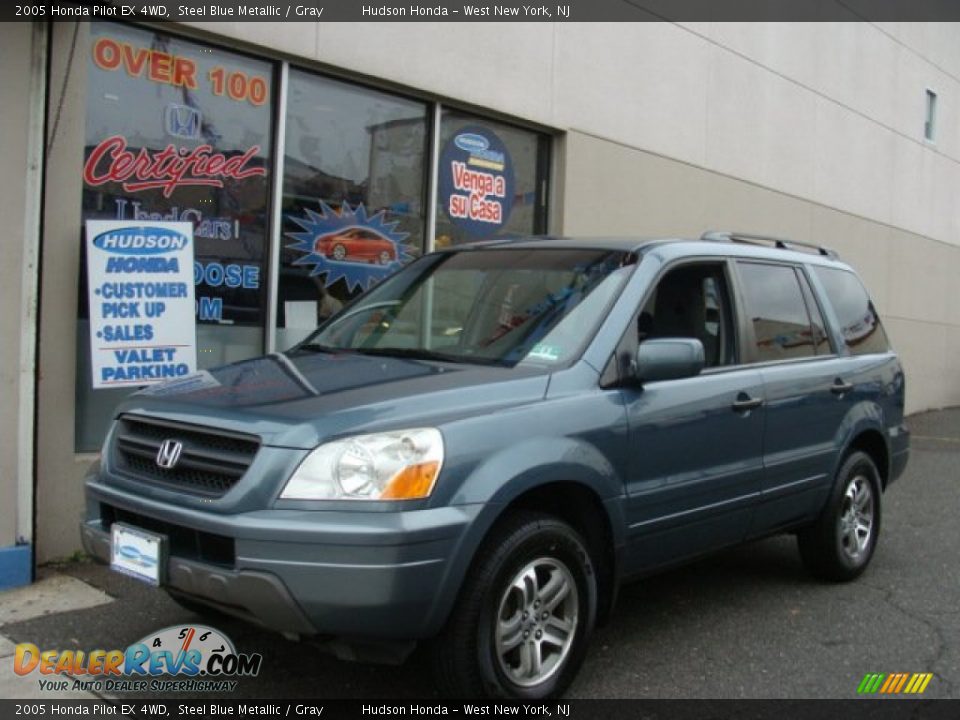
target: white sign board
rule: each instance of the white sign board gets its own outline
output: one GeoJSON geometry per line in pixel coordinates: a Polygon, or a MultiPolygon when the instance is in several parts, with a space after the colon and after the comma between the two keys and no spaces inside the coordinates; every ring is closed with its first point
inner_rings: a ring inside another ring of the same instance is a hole
{"type": "Polygon", "coordinates": [[[87,268],[92,376],[94,388],[145,386],[188,375],[196,371],[196,346],[193,262],[193,227],[189,222],[87,220],[87,268]]]}

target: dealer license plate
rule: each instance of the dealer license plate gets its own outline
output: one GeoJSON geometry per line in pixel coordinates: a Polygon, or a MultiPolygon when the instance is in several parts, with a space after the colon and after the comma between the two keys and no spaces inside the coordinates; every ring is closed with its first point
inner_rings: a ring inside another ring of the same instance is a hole
{"type": "Polygon", "coordinates": [[[114,523],[111,527],[111,565],[112,569],[153,585],[160,585],[163,579],[163,570],[165,563],[166,537],[118,523],[114,523]]]}

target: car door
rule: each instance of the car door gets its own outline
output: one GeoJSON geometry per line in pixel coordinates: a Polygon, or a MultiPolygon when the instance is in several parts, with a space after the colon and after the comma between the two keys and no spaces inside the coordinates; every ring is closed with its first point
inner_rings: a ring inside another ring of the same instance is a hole
{"type": "Polygon", "coordinates": [[[763,446],[764,471],[760,497],[750,534],[757,537],[813,518],[828,493],[837,450],[838,430],[852,402],[852,388],[844,380],[846,359],[836,355],[826,334],[820,308],[811,290],[804,269],[800,266],[767,262],[737,261],[737,273],[747,317],[748,356],[762,374],[766,404],[763,446]]]}
{"type": "Polygon", "coordinates": [[[629,426],[626,515],[628,522],[627,572],[640,572],[743,540],[759,489],[762,468],[763,390],[760,371],[740,364],[741,333],[731,289],[729,264],[726,260],[685,263],[663,274],[636,316],[635,325],[627,332],[628,353],[635,353],[640,342],[654,337],[695,337],[704,344],[707,365],[700,375],[688,378],[625,385],[622,390],[629,426]]]}

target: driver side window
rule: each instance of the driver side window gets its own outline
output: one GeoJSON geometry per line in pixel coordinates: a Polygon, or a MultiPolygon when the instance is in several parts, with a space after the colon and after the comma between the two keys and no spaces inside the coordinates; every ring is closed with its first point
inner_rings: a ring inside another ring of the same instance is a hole
{"type": "Polygon", "coordinates": [[[662,277],[637,317],[637,343],[654,338],[696,338],[703,344],[706,368],[736,364],[736,343],[729,291],[724,264],[691,264],[670,271],[662,277]]]}

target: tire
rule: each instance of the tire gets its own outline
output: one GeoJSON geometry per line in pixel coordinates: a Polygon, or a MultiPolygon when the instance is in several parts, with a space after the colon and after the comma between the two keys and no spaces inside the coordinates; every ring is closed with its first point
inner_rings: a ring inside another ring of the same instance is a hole
{"type": "Polygon", "coordinates": [[[586,543],[573,528],[551,515],[519,511],[504,518],[485,540],[471,568],[444,631],[432,643],[433,674],[442,693],[450,697],[502,697],[524,699],[537,699],[558,696],[570,683],[582,663],[595,622],[597,603],[596,578],[586,543]],[[535,671],[534,658],[540,656],[540,672],[535,671]]]}
{"type": "Polygon", "coordinates": [[[826,506],[814,524],[798,533],[798,545],[803,563],[812,574],[822,579],[838,582],[849,581],[857,577],[866,569],[875,551],[881,527],[881,484],[876,466],[868,454],[855,450],[845,458],[837,473],[834,489],[826,506]]]}
{"type": "Polygon", "coordinates": [[[345,260],[347,256],[347,252],[346,247],[342,244],[337,243],[333,248],[332,256],[335,260],[340,261],[345,260]]]}

